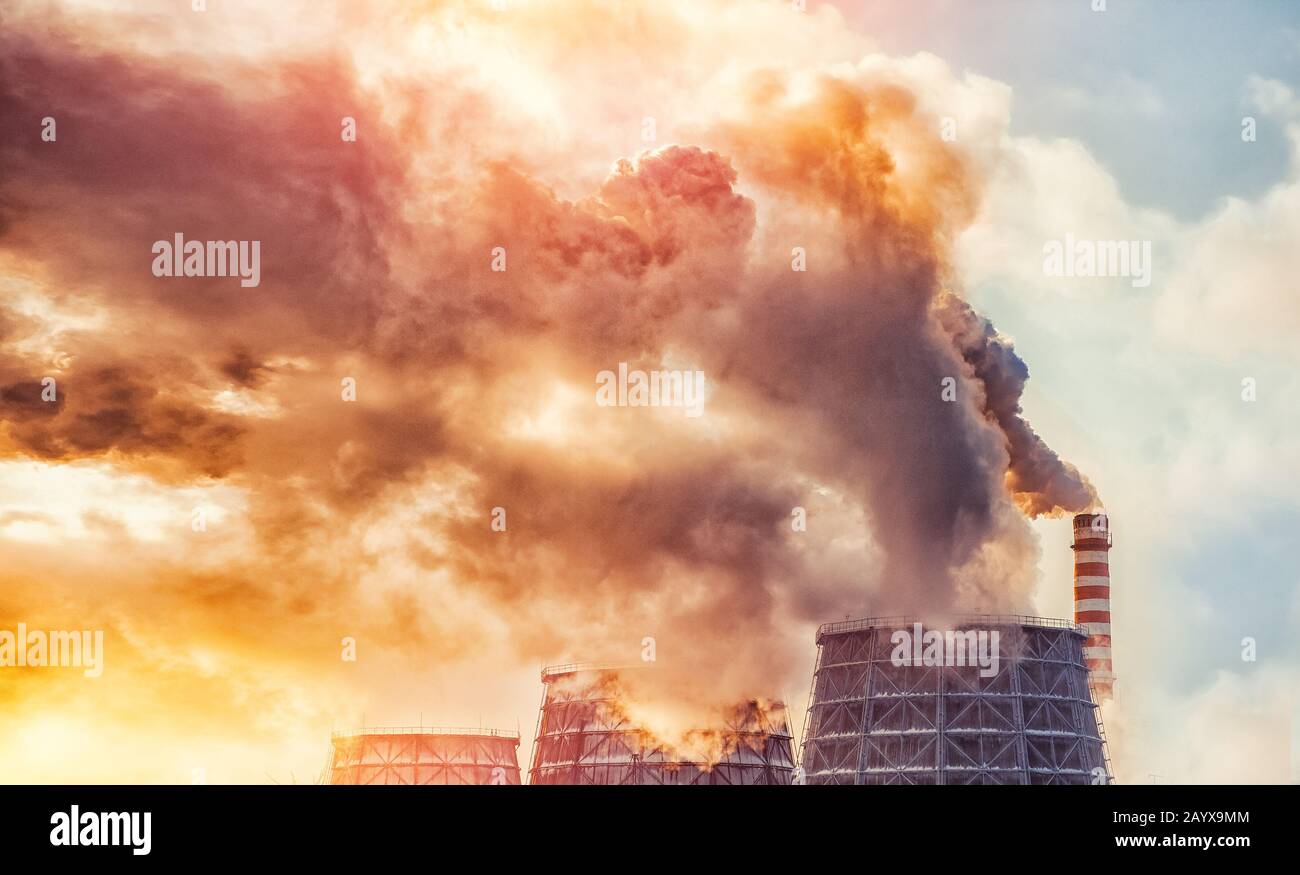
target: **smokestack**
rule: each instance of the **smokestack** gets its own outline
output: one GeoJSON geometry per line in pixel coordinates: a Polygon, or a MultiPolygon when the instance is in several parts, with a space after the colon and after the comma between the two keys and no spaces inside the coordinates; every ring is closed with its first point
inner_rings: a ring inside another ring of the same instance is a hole
{"type": "Polygon", "coordinates": [[[1087,637],[1084,646],[1084,658],[1098,702],[1112,698],[1115,677],[1112,671],[1109,554],[1112,543],[1108,520],[1105,512],[1076,514],[1073,519],[1075,622],[1082,626],[1087,637]]]}

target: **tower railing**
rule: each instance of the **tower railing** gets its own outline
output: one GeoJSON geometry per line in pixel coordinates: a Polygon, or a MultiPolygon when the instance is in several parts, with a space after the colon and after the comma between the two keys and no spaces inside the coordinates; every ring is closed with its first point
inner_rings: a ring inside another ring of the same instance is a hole
{"type": "Polygon", "coordinates": [[[501,738],[519,740],[520,734],[516,731],[480,728],[450,727],[401,726],[397,727],[371,727],[331,732],[331,738],[390,735],[457,735],[501,738]]]}
{"type": "Polygon", "coordinates": [[[549,678],[565,674],[594,671],[614,671],[648,667],[654,664],[643,662],[581,662],[546,666],[541,669],[541,678],[544,683],[549,678]]]}
{"type": "Polygon", "coordinates": [[[952,614],[927,617],[916,615],[904,615],[855,619],[823,624],[818,628],[817,637],[829,634],[837,634],[874,628],[894,628],[920,623],[927,625],[940,624],[981,624],[993,626],[1005,626],[1009,625],[1066,629],[1082,633],[1082,628],[1074,622],[1062,619],[1010,614],[952,614]]]}

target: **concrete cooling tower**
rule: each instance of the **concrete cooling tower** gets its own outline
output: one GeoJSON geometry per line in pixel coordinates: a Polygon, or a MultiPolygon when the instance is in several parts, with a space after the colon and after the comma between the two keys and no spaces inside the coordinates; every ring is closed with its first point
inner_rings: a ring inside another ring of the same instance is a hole
{"type": "Polygon", "coordinates": [[[333,734],[330,763],[325,776],[326,783],[338,785],[380,784],[399,785],[460,785],[521,784],[517,755],[518,733],[493,730],[414,727],[364,729],[333,734]]]}
{"type": "Polygon", "coordinates": [[[1089,684],[1084,654],[1085,631],[1065,621],[1015,616],[964,616],[941,622],[908,617],[864,619],[824,625],[817,631],[818,655],[802,749],[802,778],[809,784],[1104,784],[1112,781],[1104,734],[1089,684]]]}
{"type": "Polygon", "coordinates": [[[529,778],[530,784],[646,785],[791,784],[794,770],[792,745],[784,706],[748,702],[732,710],[722,724],[692,736],[688,745],[668,745],[629,719],[623,706],[627,694],[623,681],[626,673],[654,669],[582,665],[543,668],[544,697],[540,712],[529,778]]]}

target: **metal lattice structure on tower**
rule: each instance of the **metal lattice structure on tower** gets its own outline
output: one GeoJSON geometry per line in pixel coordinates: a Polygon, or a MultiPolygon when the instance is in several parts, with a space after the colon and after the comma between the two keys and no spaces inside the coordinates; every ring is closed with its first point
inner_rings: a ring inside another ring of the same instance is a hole
{"type": "Polygon", "coordinates": [[[1084,631],[1066,621],[1014,616],[962,616],[931,624],[912,617],[875,618],[822,625],[817,634],[819,649],[801,756],[804,780],[810,784],[1088,784],[1112,782],[1083,655],[1084,631]],[[997,665],[957,664],[949,657],[981,632],[988,634],[988,655],[997,654],[997,665]],[[926,646],[928,632],[939,632],[944,642],[936,660],[926,646]],[[911,648],[919,632],[922,647],[911,648]]]}
{"type": "Polygon", "coordinates": [[[411,727],[367,729],[333,733],[330,763],[324,776],[326,783],[338,785],[376,784],[411,785],[462,785],[521,784],[518,757],[519,733],[479,729],[411,727]]]}
{"type": "Polygon", "coordinates": [[[732,710],[721,726],[711,727],[704,744],[686,751],[671,747],[631,721],[620,705],[624,695],[620,673],[642,669],[587,664],[550,667],[541,671],[545,692],[539,716],[530,771],[529,784],[652,785],[749,784],[791,784],[794,770],[792,742],[784,706],[749,702],[732,710]]]}

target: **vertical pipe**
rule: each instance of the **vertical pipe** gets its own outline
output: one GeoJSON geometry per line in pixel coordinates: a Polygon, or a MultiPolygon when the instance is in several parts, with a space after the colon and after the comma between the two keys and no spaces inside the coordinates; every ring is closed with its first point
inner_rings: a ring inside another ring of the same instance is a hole
{"type": "Polygon", "coordinates": [[[1091,683],[1099,700],[1112,698],[1115,679],[1113,672],[1111,644],[1110,580],[1108,555],[1112,544],[1108,518],[1104,512],[1077,514],[1073,520],[1074,582],[1074,619],[1083,629],[1087,637],[1083,652],[1091,683]]]}

